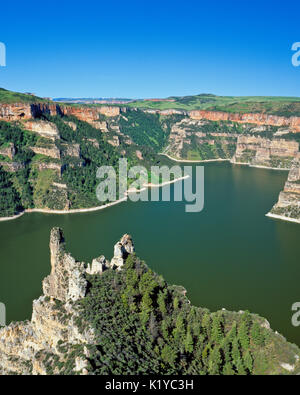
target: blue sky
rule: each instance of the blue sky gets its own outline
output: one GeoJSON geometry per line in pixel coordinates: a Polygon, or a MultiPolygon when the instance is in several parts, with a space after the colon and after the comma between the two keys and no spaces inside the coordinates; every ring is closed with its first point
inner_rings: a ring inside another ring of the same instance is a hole
{"type": "Polygon", "coordinates": [[[33,92],[41,96],[60,97],[160,97],[206,93],[225,95],[269,95],[300,96],[300,68],[293,67],[291,61],[292,54],[291,47],[294,42],[300,42],[299,17],[300,1],[265,1],[249,0],[204,1],[200,0],[172,1],[119,0],[107,1],[56,1],[46,2],[28,1],[1,2],[0,42],[5,42],[7,49],[7,68],[0,67],[0,86],[12,90],[33,92]]]}

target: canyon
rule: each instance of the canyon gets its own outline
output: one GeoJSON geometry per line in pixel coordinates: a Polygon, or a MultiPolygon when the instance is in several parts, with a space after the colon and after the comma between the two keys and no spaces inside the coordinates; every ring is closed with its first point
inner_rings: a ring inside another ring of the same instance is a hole
{"type": "Polygon", "coordinates": [[[290,127],[292,131],[296,133],[300,132],[300,117],[285,117],[259,113],[248,113],[242,114],[223,112],[213,111],[197,110],[193,110],[188,113],[192,119],[200,120],[203,119],[214,121],[230,121],[239,123],[243,124],[247,124],[265,125],[283,127],[290,127]]]}
{"type": "MultiPolygon", "coordinates": [[[[197,110],[185,111],[169,109],[165,110],[151,109],[140,110],[133,108],[110,106],[73,106],[51,103],[47,104],[43,103],[27,104],[15,103],[17,104],[0,104],[0,120],[8,122],[16,122],[26,129],[37,134],[42,137],[35,146],[29,147],[33,152],[49,159],[38,162],[36,166],[40,171],[47,170],[55,170],[59,178],[64,170],[64,158],[72,157],[77,160],[69,166],[83,166],[80,143],[66,143],[61,140],[60,131],[55,123],[41,118],[42,115],[50,116],[60,116],[64,123],[76,134],[78,125],[67,117],[76,117],[79,121],[87,123],[107,136],[106,140],[111,146],[120,151],[119,155],[125,155],[129,146],[134,145],[134,154],[140,162],[144,160],[144,148],[140,149],[139,136],[135,139],[131,134],[123,130],[122,125],[126,122],[131,129],[138,127],[138,123],[128,121],[129,115],[142,113],[148,116],[159,117],[163,133],[168,137],[162,152],[171,158],[179,160],[199,161],[203,160],[224,159],[230,160],[234,164],[245,164],[251,166],[290,170],[292,175],[299,167],[299,142],[296,135],[300,132],[300,117],[284,117],[261,113],[251,113],[239,114],[217,111],[197,110]]],[[[288,218],[298,218],[299,204],[300,200],[296,183],[288,181],[284,191],[280,195],[279,200],[270,213],[281,213],[281,219],[288,218]]],[[[21,169],[23,165],[13,159],[15,152],[14,144],[0,147],[0,155],[7,159],[0,162],[4,169],[13,173],[21,169]]],[[[65,192],[60,204],[64,208],[70,206],[65,192]]],[[[95,148],[99,148],[99,142],[94,138],[87,138],[86,141],[91,143],[95,148]]],[[[56,189],[55,196],[62,194],[56,189]]],[[[151,131],[146,131],[151,138],[151,131]]]]}
{"type": "MultiPolygon", "coordinates": [[[[207,326],[207,319],[212,326],[221,317],[225,324],[222,336],[228,341],[239,334],[245,320],[265,339],[259,346],[254,343],[258,340],[249,332],[251,354],[253,359],[253,365],[250,369],[251,374],[300,374],[300,350],[271,328],[267,320],[257,315],[242,311],[232,312],[224,309],[212,314],[206,308],[192,306],[186,296],[186,290],[180,286],[170,286],[136,257],[134,244],[130,235],[126,234],[114,245],[113,258],[109,261],[102,255],[87,263],[76,260],[67,250],[65,238],[62,230],[56,227],[51,230],[49,243],[50,253],[51,272],[43,281],[43,295],[33,301],[31,321],[14,322],[0,329],[0,375],[62,375],[129,374],[143,368],[143,373],[164,373],[171,368],[174,374],[182,373],[181,363],[173,365],[164,355],[162,343],[164,335],[173,344],[179,361],[186,359],[181,354],[190,355],[193,362],[191,371],[198,375],[203,368],[210,374],[214,374],[205,359],[197,351],[197,347],[203,347],[201,333],[207,326]],[[199,335],[202,342],[187,351],[180,351],[173,338],[176,334],[176,323],[180,314],[194,326],[192,341],[196,341],[199,335]],[[156,299],[155,288],[159,295],[165,295],[165,305],[159,300],[159,307],[151,306],[152,313],[156,318],[157,332],[153,332],[151,325],[143,328],[144,306],[148,287],[152,287],[151,298],[156,299]],[[131,293],[137,281],[142,302],[132,299],[131,293]],[[173,335],[165,332],[165,318],[173,326],[173,335]],[[93,324],[97,322],[104,325],[100,328],[93,324]],[[135,323],[133,327],[127,325],[131,322],[135,323]],[[132,364],[137,358],[137,364],[132,364]]],[[[213,336],[209,334],[208,340],[212,346],[216,348],[213,336]]],[[[220,374],[226,374],[226,370],[220,369],[220,374]]],[[[232,366],[238,365],[237,361],[233,360],[232,366]]]]}
{"type": "MultiPolygon", "coordinates": [[[[6,104],[0,103],[0,120],[11,121],[22,120],[27,120],[32,118],[36,118],[43,114],[74,116],[81,120],[89,123],[100,129],[99,118],[99,114],[109,117],[116,117],[122,112],[126,112],[126,107],[110,106],[70,106],[59,104],[24,104],[20,103],[10,104],[6,104]]],[[[196,120],[225,121],[229,121],[244,124],[264,125],[290,128],[292,132],[296,133],[300,132],[300,117],[286,117],[260,113],[245,113],[245,114],[203,110],[196,110],[186,111],[173,109],[161,110],[154,110],[145,109],[144,111],[150,113],[156,113],[164,116],[178,114],[188,116],[192,119],[196,120]]]]}
{"type": "Polygon", "coordinates": [[[114,248],[114,256],[110,262],[103,256],[94,259],[91,264],[86,265],[77,261],[66,251],[63,233],[60,228],[52,228],[49,245],[50,251],[51,274],[43,280],[43,295],[33,302],[33,309],[31,321],[10,324],[7,328],[0,329],[0,374],[24,374],[43,375],[47,374],[46,363],[46,354],[52,354],[63,361],[66,356],[59,346],[64,343],[71,348],[77,345],[84,345],[84,351],[81,357],[76,357],[73,370],[82,374],[87,374],[86,366],[88,365],[88,352],[85,345],[95,344],[95,332],[87,323],[83,331],[76,324],[76,318],[79,314],[74,303],[85,297],[88,290],[87,274],[99,276],[106,270],[120,270],[129,254],[134,253],[134,246],[130,235],[124,235],[114,248]]]}

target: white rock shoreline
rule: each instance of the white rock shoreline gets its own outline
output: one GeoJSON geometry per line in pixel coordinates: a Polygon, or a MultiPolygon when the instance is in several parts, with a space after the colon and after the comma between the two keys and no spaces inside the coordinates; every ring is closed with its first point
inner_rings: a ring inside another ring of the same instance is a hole
{"type": "Polygon", "coordinates": [[[298,219],[288,217],[275,214],[271,213],[267,213],[266,216],[272,218],[281,220],[291,222],[300,224],[300,220],[298,219]]]}
{"type": "Polygon", "coordinates": [[[77,209],[63,210],[59,210],[37,209],[39,208],[31,209],[27,209],[17,215],[10,217],[4,217],[0,218],[0,222],[10,221],[17,219],[21,217],[26,213],[35,213],[54,214],[61,215],[81,213],[85,213],[98,211],[121,203],[128,200],[128,194],[131,193],[141,192],[149,188],[156,188],[161,187],[172,184],[176,182],[181,181],[189,177],[190,176],[185,176],[170,181],[164,182],[160,184],[150,184],[152,183],[145,184],[143,189],[141,190],[130,189],[126,192],[126,196],[114,202],[109,203],[104,205],[89,208],[77,209]]]}
{"type": "Polygon", "coordinates": [[[252,165],[248,163],[240,162],[235,162],[230,159],[225,159],[219,158],[204,160],[195,160],[177,159],[172,157],[167,154],[163,153],[159,154],[167,157],[171,160],[176,162],[187,163],[200,163],[219,162],[229,162],[232,164],[241,165],[255,168],[259,168],[271,170],[290,171],[290,168],[277,168],[259,165],[252,165]]]}

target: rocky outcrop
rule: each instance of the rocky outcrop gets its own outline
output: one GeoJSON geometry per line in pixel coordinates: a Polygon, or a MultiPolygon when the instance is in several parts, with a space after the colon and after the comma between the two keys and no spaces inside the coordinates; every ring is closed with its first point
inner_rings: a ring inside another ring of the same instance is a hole
{"type": "Polygon", "coordinates": [[[36,121],[37,120],[33,121],[30,121],[24,122],[24,125],[25,129],[32,131],[42,136],[43,137],[54,139],[59,138],[59,132],[57,127],[54,123],[46,121],[40,121],[42,120],[36,121]]]}
{"type": "MultiPolygon", "coordinates": [[[[121,111],[119,107],[109,106],[96,106],[92,107],[84,106],[64,106],[56,104],[17,104],[0,104],[0,120],[9,121],[13,121],[28,120],[38,118],[44,115],[48,115],[52,116],[59,115],[74,116],[80,120],[90,123],[93,126],[98,129],[106,131],[106,121],[99,121],[99,115],[110,117],[115,117],[119,115],[121,111]]],[[[68,125],[74,129],[75,131],[74,125],[68,125]]]]}
{"type": "MultiPolygon", "coordinates": [[[[86,265],[77,261],[66,251],[64,237],[61,229],[55,228],[51,230],[50,240],[51,274],[43,280],[43,289],[44,295],[33,302],[33,311],[31,321],[13,323],[0,330],[0,375],[7,374],[30,374],[39,375],[49,374],[48,368],[49,358],[54,366],[54,361],[63,363],[68,349],[83,345],[83,356],[77,356],[74,361],[73,371],[82,374],[87,374],[89,350],[84,345],[95,345],[95,332],[87,323],[83,328],[77,325],[78,310],[75,302],[85,297],[88,285],[87,275],[101,275],[104,271],[118,266],[112,265],[102,256],[93,260],[91,264],[86,265]],[[64,343],[64,351],[59,347],[64,343]]],[[[119,258],[123,259],[134,251],[132,239],[129,235],[124,235],[118,244],[119,248],[117,253],[119,258]]],[[[51,372],[55,375],[55,368],[51,367],[51,372]]]]}
{"type": "Polygon", "coordinates": [[[136,150],[136,155],[139,160],[143,160],[144,159],[141,151],[140,150],[136,150]]]}
{"type": "Polygon", "coordinates": [[[284,117],[261,113],[247,113],[243,114],[235,113],[213,111],[199,110],[194,110],[189,112],[189,116],[193,119],[199,120],[204,119],[214,121],[231,121],[239,123],[248,124],[265,125],[282,127],[282,126],[290,128],[292,132],[300,132],[300,117],[284,117]]]}
{"type": "MultiPolygon", "coordinates": [[[[180,159],[187,159],[187,152],[196,150],[201,151],[203,146],[207,144],[211,145],[215,145],[216,141],[221,144],[224,158],[231,158],[231,152],[225,146],[231,145],[235,145],[238,134],[234,133],[234,130],[229,133],[213,131],[210,132],[211,128],[207,131],[207,125],[210,126],[208,121],[204,120],[198,120],[187,118],[183,118],[182,120],[172,125],[169,137],[169,143],[166,152],[168,154],[172,157],[180,159]]],[[[210,158],[197,158],[200,159],[211,159],[217,156],[215,151],[215,155],[210,158]]]]}
{"type": "Polygon", "coordinates": [[[127,234],[125,234],[121,239],[114,247],[114,256],[111,261],[111,267],[120,269],[123,265],[125,260],[130,253],[131,255],[135,251],[133,242],[131,236],[127,234]]]}
{"type": "Polygon", "coordinates": [[[292,163],[293,159],[297,157],[299,150],[299,144],[295,141],[289,141],[282,139],[273,139],[271,140],[264,138],[251,135],[244,135],[237,138],[237,146],[235,154],[232,160],[233,163],[245,163],[256,166],[264,166],[278,168],[290,168],[292,163]]]}
{"type": "Polygon", "coordinates": [[[270,214],[278,215],[290,219],[300,220],[300,154],[294,159],[294,160],[286,182],[284,188],[284,190],[280,193],[278,201],[271,210],[270,214]]]}
{"type": "Polygon", "coordinates": [[[66,144],[62,144],[62,145],[64,149],[64,154],[65,156],[69,156],[77,158],[80,158],[80,144],[70,143],[66,144]]]}
{"type": "Polygon", "coordinates": [[[16,154],[16,150],[13,143],[9,143],[8,145],[0,147],[0,155],[2,155],[6,156],[11,159],[13,159],[14,155],[16,154]]]}
{"type": "Polygon", "coordinates": [[[45,296],[49,296],[64,302],[71,300],[75,301],[85,296],[87,283],[84,277],[85,270],[83,264],[77,263],[73,257],[65,251],[64,238],[61,230],[57,228],[52,230],[50,238],[51,273],[51,274],[43,280],[43,291],[45,296]]]}
{"type": "Polygon", "coordinates": [[[2,166],[5,171],[11,172],[13,173],[18,171],[24,169],[24,164],[19,162],[2,162],[1,160],[0,165],[1,166],[2,166]]]}
{"type": "Polygon", "coordinates": [[[116,136],[111,137],[113,138],[106,141],[111,145],[115,147],[118,147],[120,145],[120,141],[118,136],[114,135],[116,136]]]}
{"type": "Polygon", "coordinates": [[[77,130],[77,126],[76,123],[72,122],[64,121],[64,123],[70,127],[73,131],[76,131],[77,130]]]}
{"type": "Polygon", "coordinates": [[[40,162],[42,163],[37,163],[36,165],[39,171],[48,170],[53,170],[57,171],[58,175],[61,176],[63,168],[63,167],[61,164],[52,162],[40,162]]]}
{"type": "Polygon", "coordinates": [[[37,146],[31,147],[29,148],[36,154],[38,154],[50,157],[56,159],[60,159],[61,155],[60,156],[60,151],[53,143],[53,145],[46,148],[37,146]]]}
{"type": "Polygon", "coordinates": [[[32,113],[30,104],[22,104],[15,103],[17,104],[0,104],[0,120],[9,121],[17,121],[23,119],[29,119],[32,117],[32,113]]]}

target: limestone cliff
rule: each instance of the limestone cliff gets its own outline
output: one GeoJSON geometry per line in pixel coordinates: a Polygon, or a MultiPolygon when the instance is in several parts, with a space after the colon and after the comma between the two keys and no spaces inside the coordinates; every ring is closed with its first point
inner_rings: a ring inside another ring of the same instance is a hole
{"type": "Polygon", "coordinates": [[[294,219],[300,221],[300,155],[299,153],[292,163],[292,167],[289,173],[287,182],[285,183],[284,190],[280,193],[278,202],[275,204],[270,213],[284,217],[288,219],[294,219]]]}
{"type": "Polygon", "coordinates": [[[292,131],[296,133],[300,131],[300,117],[286,117],[278,116],[262,113],[250,113],[242,114],[226,112],[211,111],[201,110],[194,110],[189,112],[190,118],[198,120],[204,119],[214,121],[231,121],[244,124],[269,125],[269,126],[290,127],[292,131]]]}
{"type": "Polygon", "coordinates": [[[59,139],[59,132],[57,127],[54,123],[46,121],[38,120],[34,120],[36,121],[30,121],[24,122],[24,129],[32,131],[44,137],[52,139],[59,139]]]}
{"type": "Polygon", "coordinates": [[[299,150],[299,144],[295,141],[289,141],[277,138],[272,140],[260,137],[246,135],[244,136],[238,136],[236,152],[232,160],[233,163],[244,163],[256,166],[263,166],[277,168],[290,168],[293,159],[297,157],[299,150]]]}
{"type": "MultiPolygon", "coordinates": [[[[81,262],[77,262],[65,249],[65,241],[61,229],[55,228],[51,230],[50,240],[51,274],[43,280],[43,295],[33,302],[33,311],[31,321],[12,323],[7,327],[0,330],[0,374],[47,374],[47,362],[49,355],[54,360],[63,362],[66,355],[59,346],[64,343],[66,348],[71,348],[76,346],[95,343],[94,331],[87,323],[84,328],[78,328],[76,321],[78,314],[75,302],[85,297],[88,287],[88,283],[86,279],[87,274],[99,276],[106,270],[117,268],[120,270],[127,256],[135,251],[130,235],[124,235],[115,247],[115,255],[111,263],[102,256],[93,260],[92,264],[87,265],[81,262]]],[[[75,359],[73,369],[84,374],[88,373],[85,368],[88,353],[85,348],[82,358],[75,359]]]]}
{"type": "MultiPolygon", "coordinates": [[[[22,121],[37,118],[44,114],[53,116],[58,115],[74,116],[80,120],[90,123],[93,126],[98,129],[106,129],[105,122],[99,122],[99,115],[103,115],[107,117],[117,117],[120,113],[120,107],[108,106],[92,107],[84,106],[80,107],[74,106],[65,106],[53,104],[17,104],[0,104],[0,120],[9,121],[22,121]]],[[[35,125],[31,126],[35,126],[43,132],[43,127],[40,129],[35,125]]]]}

